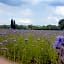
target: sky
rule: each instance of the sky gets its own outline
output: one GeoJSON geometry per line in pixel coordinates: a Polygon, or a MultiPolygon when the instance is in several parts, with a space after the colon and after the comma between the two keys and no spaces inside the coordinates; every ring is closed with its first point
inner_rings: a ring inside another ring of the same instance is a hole
{"type": "Polygon", "coordinates": [[[23,25],[30,25],[28,24],[37,25],[51,25],[49,24],[54,25],[58,25],[58,22],[59,20],[64,18],[64,0],[0,0],[0,25],[5,24],[9,25],[12,18],[13,19],[16,21],[16,24],[23,25]]]}

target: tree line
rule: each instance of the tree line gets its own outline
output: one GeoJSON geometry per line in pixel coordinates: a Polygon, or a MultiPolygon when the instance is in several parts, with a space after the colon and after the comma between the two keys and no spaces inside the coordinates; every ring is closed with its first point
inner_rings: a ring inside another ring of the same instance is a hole
{"type": "Polygon", "coordinates": [[[31,30],[63,30],[64,28],[64,19],[60,19],[58,23],[58,26],[54,25],[48,25],[46,26],[42,25],[44,26],[40,26],[36,25],[38,26],[34,25],[19,25],[15,23],[15,20],[11,19],[11,24],[9,25],[0,25],[0,28],[9,29],[9,28],[14,29],[18,29],[31,30]]]}

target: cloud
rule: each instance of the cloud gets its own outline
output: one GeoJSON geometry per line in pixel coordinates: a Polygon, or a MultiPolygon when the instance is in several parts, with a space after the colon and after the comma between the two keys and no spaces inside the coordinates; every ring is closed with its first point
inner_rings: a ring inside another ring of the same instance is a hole
{"type": "Polygon", "coordinates": [[[31,16],[33,14],[32,10],[29,8],[16,7],[9,6],[4,4],[0,3],[0,15],[4,15],[2,16],[6,15],[7,17],[7,15],[12,16],[21,16],[19,17],[24,16],[22,17],[31,16]]]}
{"type": "MultiPolygon", "coordinates": [[[[55,6],[57,7],[50,6],[53,8],[49,8],[50,10],[51,11],[47,13],[50,13],[46,16],[48,16],[47,19],[45,18],[47,20],[45,20],[47,24],[51,24],[58,25],[59,20],[64,18],[64,6],[55,6]]],[[[48,11],[48,10],[47,9],[47,11],[48,11]]]]}
{"type": "Polygon", "coordinates": [[[7,24],[8,23],[9,24],[10,23],[10,19],[13,18],[17,20],[15,21],[19,24],[32,24],[30,23],[43,25],[46,24],[57,24],[58,20],[59,19],[64,17],[64,7],[62,3],[64,3],[64,1],[60,0],[59,1],[58,3],[58,0],[5,0],[7,1],[3,0],[0,0],[0,21],[1,19],[0,23],[3,24],[7,24]],[[42,22],[43,21],[45,22],[42,22]]]}
{"type": "Polygon", "coordinates": [[[49,16],[44,19],[43,20],[44,25],[58,25],[59,18],[55,17],[52,15],[53,16],[49,16]]]}
{"type": "Polygon", "coordinates": [[[21,14],[25,16],[29,16],[33,15],[33,13],[31,9],[27,8],[25,9],[23,9],[21,13],[21,14]]]}
{"type": "Polygon", "coordinates": [[[49,16],[48,19],[50,21],[56,22],[57,21],[58,23],[59,18],[53,16],[49,16]]]}
{"type": "Polygon", "coordinates": [[[47,23],[48,24],[53,24],[58,25],[59,20],[64,18],[64,6],[55,6],[57,7],[52,7],[52,10],[50,9],[51,10],[48,15],[47,19],[45,20],[47,23]],[[50,13],[51,11],[51,15],[50,13]]]}
{"type": "Polygon", "coordinates": [[[16,18],[16,23],[19,24],[31,24],[32,22],[32,20],[27,18],[16,18]]]}
{"type": "MultiPolygon", "coordinates": [[[[26,24],[26,23],[30,23],[31,20],[28,20],[31,18],[29,17],[33,15],[33,11],[29,8],[16,7],[6,5],[2,3],[0,3],[0,21],[1,19],[0,23],[3,24],[9,24],[10,22],[9,18],[10,19],[13,18],[17,19],[16,18],[21,18],[21,22],[24,22],[26,24]],[[25,18],[27,19],[24,19],[25,18]],[[5,19],[5,20],[4,21],[4,19],[5,19]],[[24,20],[25,20],[26,21],[24,21],[24,20]],[[2,21],[2,22],[1,23],[1,21],[2,21]]],[[[19,21],[16,22],[21,23],[19,21]]],[[[20,19],[18,19],[18,20],[19,20],[20,19]]]]}
{"type": "Polygon", "coordinates": [[[64,6],[57,6],[56,9],[55,13],[58,15],[64,16],[64,6]]]}

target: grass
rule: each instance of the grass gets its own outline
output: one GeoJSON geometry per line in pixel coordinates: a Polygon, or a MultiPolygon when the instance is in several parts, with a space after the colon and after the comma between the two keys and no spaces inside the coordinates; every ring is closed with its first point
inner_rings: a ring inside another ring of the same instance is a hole
{"type": "Polygon", "coordinates": [[[30,64],[32,59],[33,59],[33,56],[36,61],[35,64],[51,64],[49,63],[53,64],[56,64],[57,60],[56,62],[57,56],[56,50],[54,50],[52,45],[54,41],[54,36],[55,38],[54,34],[56,33],[51,33],[53,34],[49,36],[49,39],[48,36],[46,37],[43,35],[32,34],[30,31],[30,34],[29,32],[27,36],[27,33],[20,34],[19,32],[14,32],[16,33],[7,33],[7,35],[0,35],[0,42],[4,41],[5,40],[9,41],[7,42],[9,43],[5,43],[1,45],[0,46],[0,53],[1,51],[0,55],[3,56],[9,60],[11,60],[15,62],[18,62],[20,64],[30,64]],[[1,50],[1,48],[7,48],[7,50],[1,50]]]}

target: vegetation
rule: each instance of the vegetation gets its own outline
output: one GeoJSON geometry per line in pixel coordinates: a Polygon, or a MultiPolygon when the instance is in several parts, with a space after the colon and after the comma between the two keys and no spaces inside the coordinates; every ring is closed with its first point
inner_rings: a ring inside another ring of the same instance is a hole
{"type": "Polygon", "coordinates": [[[58,26],[54,25],[49,25],[45,26],[43,25],[44,26],[40,26],[36,25],[38,26],[34,25],[19,25],[15,23],[15,20],[11,19],[11,25],[0,25],[0,28],[9,29],[9,28],[16,29],[22,29],[26,30],[24,29],[29,30],[63,30],[64,28],[64,19],[60,19],[58,23],[58,26]]]}
{"type": "Polygon", "coordinates": [[[58,24],[58,26],[54,25],[41,26],[27,25],[29,26],[21,25],[17,25],[15,22],[15,20],[11,19],[11,25],[0,25],[0,29],[1,27],[0,32],[0,56],[4,56],[6,58],[15,62],[18,62],[20,64],[60,64],[59,60],[60,61],[60,59],[58,57],[58,55],[56,51],[57,50],[53,48],[53,44],[55,40],[56,35],[64,35],[64,32],[60,31],[61,29],[62,31],[64,28],[64,20],[60,20],[58,24]],[[14,30],[16,29],[24,29],[22,30],[14,30]],[[59,30],[59,31],[54,31],[55,30],[59,30]],[[9,29],[10,28],[12,29],[9,29]],[[41,31],[42,30],[44,31],[41,31]]]}
{"type": "MultiPolygon", "coordinates": [[[[21,30],[23,31],[19,30],[21,31],[16,30],[18,31],[14,30],[3,30],[2,28],[0,35],[0,56],[3,56],[10,60],[15,61],[13,62],[18,62],[20,64],[56,64],[58,58],[56,50],[54,49],[52,45],[53,45],[55,38],[54,40],[55,34],[58,32],[50,32],[52,31],[47,32],[47,31],[39,33],[39,31],[35,31],[37,32],[28,30],[27,31],[23,30],[25,31],[21,30]]],[[[60,33],[62,34],[61,31],[60,33]]]]}
{"type": "Polygon", "coordinates": [[[59,22],[59,26],[62,31],[64,28],[64,19],[61,19],[59,22]]]}
{"type": "Polygon", "coordinates": [[[11,28],[14,29],[16,28],[15,20],[11,19],[11,28]]]}

